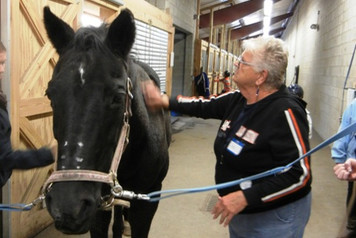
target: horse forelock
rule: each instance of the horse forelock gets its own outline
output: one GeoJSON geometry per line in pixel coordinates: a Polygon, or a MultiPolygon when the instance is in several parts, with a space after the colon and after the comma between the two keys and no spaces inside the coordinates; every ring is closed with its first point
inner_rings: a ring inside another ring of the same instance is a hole
{"type": "Polygon", "coordinates": [[[104,24],[99,27],[83,27],[78,29],[74,36],[74,38],[60,58],[54,73],[57,74],[65,68],[67,69],[76,67],[75,71],[80,73],[81,77],[91,70],[95,75],[94,71],[101,72],[108,72],[112,69],[114,69],[116,75],[122,73],[117,73],[121,64],[127,72],[128,68],[127,59],[115,54],[106,41],[109,24],[104,24]]]}
{"type": "Polygon", "coordinates": [[[74,39],[74,48],[77,50],[82,51],[86,51],[90,49],[97,50],[105,52],[107,51],[106,47],[104,43],[107,32],[107,25],[103,25],[97,28],[91,27],[84,27],[79,29],[76,33],[74,39]]]}

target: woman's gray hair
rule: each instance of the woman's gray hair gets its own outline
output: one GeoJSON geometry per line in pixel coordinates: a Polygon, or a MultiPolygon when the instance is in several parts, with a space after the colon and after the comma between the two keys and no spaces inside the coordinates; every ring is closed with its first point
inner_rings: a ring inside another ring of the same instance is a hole
{"type": "Polygon", "coordinates": [[[261,36],[263,37],[254,38],[247,40],[243,41],[242,46],[243,50],[252,54],[252,62],[254,70],[260,72],[263,70],[268,70],[268,75],[266,81],[266,86],[273,88],[278,88],[284,83],[284,79],[288,62],[288,49],[283,41],[272,36],[261,36]]]}

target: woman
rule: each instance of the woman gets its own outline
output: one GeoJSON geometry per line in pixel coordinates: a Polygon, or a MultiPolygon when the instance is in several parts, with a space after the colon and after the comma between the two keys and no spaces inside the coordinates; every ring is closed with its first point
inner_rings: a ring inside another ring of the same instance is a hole
{"type": "MultiPolygon", "coordinates": [[[[165,95],[161,96],[156,88],[151,84],[144,85],[146,105],[152,109],[163,108],[190,115],[203,118],[213,118],[222,120],[214,145],[214,150],[217,160],[215,170],[215,176],[216,184],[235,180],[266,171],[273,168],[286,165],[296,159],[309,150],[308,133],[308,125],[305,109],[306,104],[302,99],[292,96],[283,83],[288,60],[288,53],[282,40],[271,37],[260,37],[242,42],[244,51],[235,64],[236,68],[233,79],[240,91],[230,92],[209,100],[180,97],[171,100],[165,95]]],[[[311,174],[309,158],[304,158],[282,173],[251,181],[247,181],[239,185],[219,190],[220,197],[212,212],[215,219],[220,217],[220,224],[229,225],[230,237],[262,237],[266,238],[284,237],[303,237],[304,229],[310,216],[311,200],[311,174]]]]}
{"type": "MultiPolygon", "coordinates": [[[[12,150],[10,138],[11,134],[11,127],[8,115],[7,108],[7,104],[6,97],[2,91],[0,86],[0,188],[5,184],[10,177],[13,169],[29,169],[48,165],[54,162],[54,158],[56,153],[57,147],[56,143],[54,141],[50,147],[51,148],[42,148],[38,150],[12,150]]],[[[0,41],[0,80],[1,80],[5,71],[6,49],[0,41]]],[[[1,87],[1,81],[0,82],[1,87]]]]}

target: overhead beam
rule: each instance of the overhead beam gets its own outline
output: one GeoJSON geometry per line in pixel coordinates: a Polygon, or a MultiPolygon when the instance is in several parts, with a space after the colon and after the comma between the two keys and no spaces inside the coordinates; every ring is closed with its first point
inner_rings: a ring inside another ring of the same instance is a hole
{"type": "MultiPolygon", "coordinates": [[[[213,21],[213,26],[218,25],[227,24],[244,17],[262,8],[264,0],[253,0],[249,1],[238,4],[218,10],[214,11],[213,13],[214,23],[213,21]]],[[[200,16],[200,28],[205,28],[210,26],[210,13],[208,13],[200,16]]]]}
{"type": "Polygon", "coordinates": [[[206,7],[205,7],[201,9],[200,8],[200,12],[207,10],[210,10],[220,6],[223,6],[227,4],[232,4],[232,0],[227,0],[227,1],[219,3],[206,7]]]}
{"type": "MultiPolygon", "coordinates": [[[[275,29],[274,29],[270,31],[269,30],[269,35],[275,35],[278,39],[278,35],[280,35],[279,33],[283,32],[286,28],[284,27],[280,27],[275,29]]],[[[247,36],[243,38],[238,39],[240,40],[244,40],[252,38],[255,38],[263,35],[263,33],[259,34],[251,36],[247,36]]]]}
{"type": "MultiPolygon", "coordinates": [[[[247,36],[254,32],[258,31],[262,29],[263,29],[263,21],[259,21],[261,22],[254,23],[249,25],[243,26],[239,28],[231,30],[231,40],[239,39],[247,36]]],[[[291,13],[288,13],[271,18],[271,25],[283,20],[284,20],[293,16],[293,12],[289,12],[291,13]]]]}
{"type": "Polygon", "coordinates": [[[282,32],[287,28],[283,27],[279,27],[279,28],[274,29],[269,32],[270,35],[276,35],[278,33],[282,32]]]}
{"type": "MultiPolygon", "coordinates": [[[[213,12],[213,26],[227,24],[237,20],[246,16],[263,8],[263,6],[264,0],[251,0],[245,2],[234,5],[230,7],[228,7],[214,11],[213,12]]],[[[201,28],[205,28],[210,26],[210,14],[212,13],[208,13],[200,16],[200,22],[199,27],[201,28]]],[[[281,0],[274,0],[274,3],[279,1],[281,0]]]]}

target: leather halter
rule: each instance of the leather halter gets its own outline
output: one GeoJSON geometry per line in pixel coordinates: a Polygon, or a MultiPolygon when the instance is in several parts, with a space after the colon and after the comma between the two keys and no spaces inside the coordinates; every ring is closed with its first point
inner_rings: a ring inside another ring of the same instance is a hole
{"type": "MultiPolygon", "coordinates": [[[[130,130],[129,119],[132,115],[131,106],[131,101],[133,97],[131,90],[132,90],[132,83],[130,78],[128,76],[126,84],[126,108],[124,114],[123,125],[121,129],[120,136],[115,151],[110,168],[109,173],[91,170],[62,170],[54,171],[50,176],[45,183],[42,188],[42,194],[46,195],[46,193],[50,190],[51,186],[54,182],[79,181],[85,181],[98,182],[105,183],[110,185],[112,189],[112,194],[120,193],[122,189],[118,182],[116,173],[123,153],[129,141],[129,134],[130,130]]],[[[108,198],[102,199],[105,204],[101,207],[106,207],[110,206],[113,202],[113,196],[110,196],[110,201],[108,202],[108,198]]]]}

